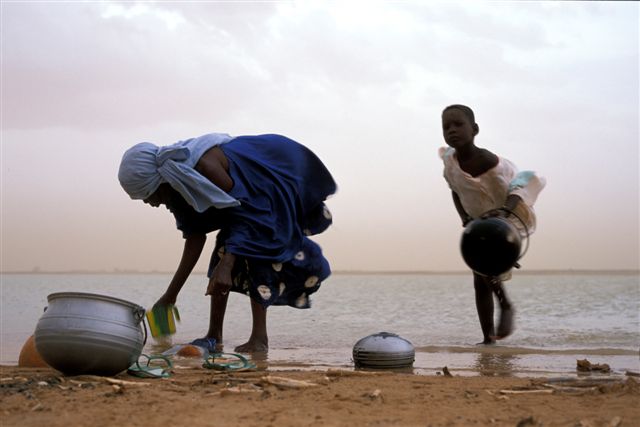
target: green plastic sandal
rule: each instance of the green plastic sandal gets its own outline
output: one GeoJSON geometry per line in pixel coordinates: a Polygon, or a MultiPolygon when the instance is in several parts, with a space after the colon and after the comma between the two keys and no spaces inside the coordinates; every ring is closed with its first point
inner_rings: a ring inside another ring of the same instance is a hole
{"type": "Polygon", "coordinates": [[[153,355],[149,356],[145,354],[141,354],[141,357],[146,358],[146,364],[142,365],[140,364],[140,360],[138,360],[128,368],[127,373],[133,376],[144,378],[168,378],[171,374],[170,370],[173,366],[173,365],[170,359],[164,356],[158,355],[153,355]],[[156,366],[151,366],[151,361],[160,360],[166,363],[166,367],[156,366]]]}
{"type": "Polygon", "coordinates": [[[241,371],[255,369],[256,365],[248,360],[243,356],[239,354],[235,353],[213,353],[206,358],[203,367],[209,369],[224,371],[241,371]],[[220,358],[226,356],[230,356],[234,357],[238,359],[237,361],[225,362],[215,362],[215,358],[220,358]]]}

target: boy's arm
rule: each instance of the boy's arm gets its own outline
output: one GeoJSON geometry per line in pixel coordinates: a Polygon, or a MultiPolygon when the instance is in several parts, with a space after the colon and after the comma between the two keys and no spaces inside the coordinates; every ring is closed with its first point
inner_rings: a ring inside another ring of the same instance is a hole
{"type": "Polygon", "coordinates": [[[464,209],[461,202],[459,197],[456,192],[452,191],[452,196],[454,204],[455,207],[462,221],[462,224],[464,228],[473,218],[464,210],[464,209]]]}
{"type": "Polygon", "coordinates": [[[206,241],[206,234],[194,234],[186,237],[181,260],[177,269],[167,289],[163,295],[153,306],[175,304],[178,294],[192,271],[200,256],[206,241]]]}

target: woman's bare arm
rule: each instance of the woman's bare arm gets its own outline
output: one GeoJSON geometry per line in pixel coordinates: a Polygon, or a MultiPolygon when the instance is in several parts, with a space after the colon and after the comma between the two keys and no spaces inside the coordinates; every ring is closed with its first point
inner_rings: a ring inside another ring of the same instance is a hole
{"type": "Polygon", "coordinates": [[[228,173],[229,167],[227,158],[219,147],[213,147],[202,156],[194,168],[222,190],[228,192],[233,188],[233,181],[228,173]]]}
{"type": "Polygon", "coordinates": [[[186,237],[181,260],[177,269],[164,295],[156,302],[154,306],[159,305],[168,305],[175,304],[178,294],[195,266],[201,254],[206,241],[206,234],[195,234],[186,237]]]}

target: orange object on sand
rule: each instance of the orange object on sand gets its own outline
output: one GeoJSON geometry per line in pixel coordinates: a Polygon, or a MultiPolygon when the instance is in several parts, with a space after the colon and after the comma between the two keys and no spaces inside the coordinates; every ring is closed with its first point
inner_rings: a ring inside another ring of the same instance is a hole
{"type": "Polygon", "coordinates": [[[203,350],[197,346],[188,344],[189,345],[184,345],[177,353],[177,355],[184,357],[202,357],[203,355],[203,350]]]}
{"type": "Polygon", "coordinates": [[[48,367],[49,365],[44,361],[39,353],[36,348],[34,336],[32,334],[27,340],[23,346],[19,355],[18,366],[23,367],[48,367]]]}

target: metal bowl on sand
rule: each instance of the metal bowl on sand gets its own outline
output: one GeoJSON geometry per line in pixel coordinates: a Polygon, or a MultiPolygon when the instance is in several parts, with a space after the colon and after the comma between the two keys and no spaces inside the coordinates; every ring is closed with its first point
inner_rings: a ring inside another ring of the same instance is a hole
{"type": "Polygon", "coordinates": [[[393,333],[385,332],[380,332],[363,338],[356,342],[353,348],[353,359],[356,368],[387,369],[400,369],[412,367],[415,357],[415,350],[411,342],[393,333]]]}

